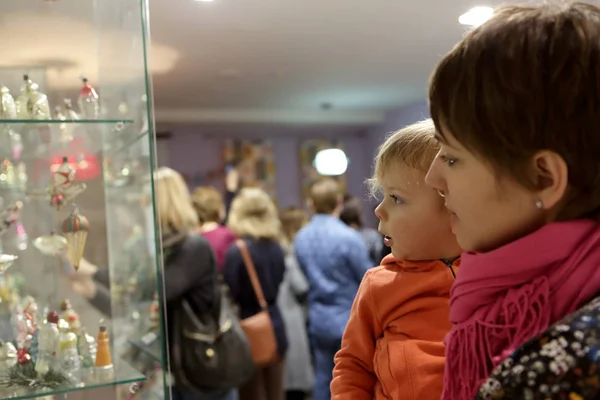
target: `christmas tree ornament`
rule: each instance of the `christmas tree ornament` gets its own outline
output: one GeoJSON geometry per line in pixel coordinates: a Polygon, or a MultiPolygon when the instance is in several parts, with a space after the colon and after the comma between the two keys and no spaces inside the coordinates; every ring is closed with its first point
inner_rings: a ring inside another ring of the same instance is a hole
{"type": "Polygon", "coordinates": [[[69,261],[76,271],[77,271],[84,252],[86,241],[89,229],[89,223],[86,217],[80,214],[76,207],[71,214],[63,221],[62,228],[64,236],[67,241],[68,249],[67,253],[69,261]]]}
{"type": "Polygon", "coordinates": [[[53,184],[54,188],[59,189],[70,186],[73,182],[75,177],[76,171],[74,167],[68,162],[68,157],[63,157],[60,165],[53,174],[53,184]]]}
{"type": "Polygon", "coordinates": [[[70,330],[69,323],[60,318],[58,325],[59,331],[59,343],[57,355],[58,362],[60,366],[60,370],[69,377],[70,380],[75,383],[79,383],[81,379],[81,364],[77,350],[77,335],[70,330]]]}
{"type": "Polygon", "coordinates": [[[80,110],[82,116],[87,119],[97,119],[99,115],[99,97],[96,91],[90,84],[87,78],[83,77],[82,80],[83,85],[81,89],[79,94],[78,103],[80,110]]]}
{"type": "Polygon", "coordinates": [[[14,165],[10,160],[4,159],[0,165],[0,185],[7,186],[11,186],[15,185],[16,181],[16,174],[15,170],[14,165]]]}
{"type": "Polygon", "coordinates": [[[57,367],[56,362],[56,352],[58,351],[60,334],[58,327],[59,317],[56,312],[49,312],[46,317],[46,321],[40,328],[38,334],[38,353],[35,366],[36,371],[40,377],[46,374],[49,370],[57,367]]]}
{"type": "Polygon", "coordinates": [[[28,247],[28,236],[26,232],[22,223],[18,221],[16,225],[16,235],[14,243],[19,250],[23,251],[27,249],[28,247]]]}
{"type": "Polygon", "coordinates": [[[81,362],[83,372],[82,376],[84,380],[91,380],[94,376],[94,372],[95,362],[97,351],[96,340],[93,336],[88,334],[85,328],[81,328],[80,334],[78,338],[78,350],[81,362]]]}
{"type": "Polygon", "coordinates": [[[23,203],[20,201],[18,201],[4,209],[0,214],[0,235],[4,234],[5,232],[19,220],[23,206],[23,203]]]}
{"type": "Polygon", "coordinates": [[[49,120],[51,116],[48,100],[46,95],[40,92],[38,84],[31,80],[28,75],[24,75],[23,79],[24,81],[21,90],[21,94],[16,98],[15,105],[17,118],[22,119],[49,120]]]}
{"type": "Polygon", "coordinates": [[[0,119],[12,120],[17,118],[15,102],[8,88],[4,86],[0,86],[0,119]]]}
{"type": "Polygon", "coordinates": [[[95,362],[95,374],[97,382],[103,382],[112,381],[114,378],[114,368],[110,351],[109,338],[106,325],[102,324],[99,329],[99,332],[97,338],[97,350],[95,362]]]}
{"type": "Polygon", "coordinates": [[[3,274],[7,269],[11,267],[15,260],[18,259],[18,256],[6,254],[1,254],[0,252],[0,274],[3,274]]]}
{"type": "Polygon", "coordinates": [[[50,234],[41,236],[37,238],[33,241],[34,246],[43,254],[53,256],[64,253],[67,249],[68,245],[65,237],[52,233],[50,234]]]}
{"type": "Polygon", "coordinates": [[[17,350],[13,344],[13,343],[0,340],[0,374],[3,373],[10,368],[14,366],[17,362],[17,350]]]}
{"type": "Polygon", "coordinates": [[[25,365],[31,362],[32,361],[31,356],[29,353],[29,349],[27,348],[19,348],[17,352],[17,360],[20,365],[25,365]]]}
{"type": "Polygon", "coordinates": [[[77,335],[80,333],[81,328],[81,324],[79,316],[72,307],[70,300],[66,299],[61,302],[60,307],[61,312],[60,314],[60,318],[69,324],[69,330],[77,335]]]}

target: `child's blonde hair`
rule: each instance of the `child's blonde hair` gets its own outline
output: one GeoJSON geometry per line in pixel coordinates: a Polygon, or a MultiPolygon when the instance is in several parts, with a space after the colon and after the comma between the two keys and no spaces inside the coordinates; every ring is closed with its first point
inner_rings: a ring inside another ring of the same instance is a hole
{"type": "Polygon", "coordinates": [[[410,125],[390,134],[379,148],[375,157],[373,177],[368,181],[372,195],[376,195],[379,191],[381,187],[381,181],[385,172],[392,163],[399,163],[402,165],[422,171],[426,174],[431,163],[439,150],[439,144],[435,137],[436,130],[432,119],[427,119],[410,125]]]}
{"type": "Polygon", "coordinates": [[[276,208],[272,200],[266,192],[259,188],[250,187],[242,189],[232,202],[228,224],[231,230],[239,237],[248,237],[256,239],[264,239],[276,241],[280,240],[281,227],[276,208]]]}
{"type": "Polygon", "coordinates": [[[157,211],[163,235],[168,234],[190,231],[196,228],[198,224],[197,216],[191,202],[191,197],[187,186],[181,175],[177,172],[167,167],[161,167],[155,171],[154,175],[157,211]]]}

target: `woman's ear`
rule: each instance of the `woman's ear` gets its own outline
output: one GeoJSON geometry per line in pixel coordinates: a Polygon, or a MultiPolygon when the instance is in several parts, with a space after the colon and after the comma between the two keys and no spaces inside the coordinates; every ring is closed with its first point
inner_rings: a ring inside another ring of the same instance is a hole
{"type": "Polygon", "coordinates": [[[535,154],[533,158],[533,177],[537,190],[539,199],[543,204],[543,209],[550,209],[555,207],[564,199],[568,186],[568,167],[564,158],[554,151],[544,150],[535,154]]]}

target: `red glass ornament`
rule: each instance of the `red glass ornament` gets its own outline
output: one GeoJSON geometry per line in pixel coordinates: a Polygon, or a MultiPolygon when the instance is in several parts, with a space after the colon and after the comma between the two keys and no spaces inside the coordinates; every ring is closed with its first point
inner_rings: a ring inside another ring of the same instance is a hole
{"type": "Polygon", "coordinates": [[[20,365],[24,365],[29,363],[30,361],[31,363],[31,355],[29,354],[29,350],[24,348],[22,348],[17,350],[17,360],[20,365]]]}

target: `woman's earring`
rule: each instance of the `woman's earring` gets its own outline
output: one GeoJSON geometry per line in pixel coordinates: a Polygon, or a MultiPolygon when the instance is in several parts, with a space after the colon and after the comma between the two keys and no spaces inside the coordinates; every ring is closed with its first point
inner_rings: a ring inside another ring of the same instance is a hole
{"type": "Polygon", "coordinates": [[[542,209],[543,208],[543,204],[542,200],[538,200],[535,204],[538,209],[542,209]]]}
{"type": "Polygon", "coordinates": [[[443,192],[439,190],[437,190],[438,193],[440,197],[444,198],[446,197],[444,193],[445,192],[443,192]]]}

